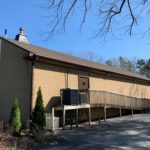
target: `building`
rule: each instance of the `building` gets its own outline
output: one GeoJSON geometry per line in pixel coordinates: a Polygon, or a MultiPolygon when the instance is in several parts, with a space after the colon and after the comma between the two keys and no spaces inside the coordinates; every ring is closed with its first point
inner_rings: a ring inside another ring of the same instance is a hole
{"type": "Polygon", "coordinates": [[[55,115],[63,119],[63,127],[65,124],[66,116],[71,114],[70,110],[75,110],[77,119],[82,120],[94,120],[100,117],[106,119],[106,111],[108,116],[116,116],[120,114],[125,114],[135,110],[142,110],[150,108],[150,79],[146,78],[146,77],[100,64],[75,57],[36,46],[30,44],[22,29],[20,29],[20,33],[16,36],[15,41],[6,37],[1,37],[0,40],[0,107],[1,105],[0,114],[0,120],[8,121],[13,101],[15,97],[18,97],[23,120],[28,120],[34,107],[38,88],[41,87],[43,95],[45,110],[48,113],[52,113],[52,118],[55,115]],[[87,98],[87,101],[80,105],[66,106],[61,103],[60,90],[65,88],[78,89],[81,94],[85,94],[87,98]],[[67,109],[69,113],[66,114],[67,109]]]}

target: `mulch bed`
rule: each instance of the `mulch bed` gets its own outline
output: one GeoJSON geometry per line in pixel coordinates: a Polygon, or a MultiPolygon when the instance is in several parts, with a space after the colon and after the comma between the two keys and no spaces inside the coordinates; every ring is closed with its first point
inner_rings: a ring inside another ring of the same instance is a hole
{"type": "Polygon", "coordinates": [[[54,143],[56,143],[64,140],[63,138],[56,136],[49,131],[45,130],[44,133],[42,130],[38,130],[38,132],[32,133],[31,134],[30,130],[21,130],[21,131],[20,135],[16,137],[12,136],[12,131],[10,126],[8,125],[10,124],[5,124],[4,122],[0,122],[0,150],[23,150],[36,149],[36,147],[47,145],[54,143]],[[38,133],[40,134],[37,134],[38,133]]]}
{"type": "Polygon", "coordinates": [[[10,135],[4,133],[0,133],[0,150],[22,150],[35,149],[41,147],[45,147],[45,146],[60,142],[64,140],[63,138],[55,136],[51,134],[48,134],[46,135],[44,140],[40,143],[39,143],[32,138],[34,137],[27,135],[21,136],[17,138],[10,135]]]}
{"type": "Polygon", "coordinates": [[[12,149],[19,150],[23,150],[28,149],[28,147],[36,145],[36,144],[32,138],[26,137],[21,137],[17,138],[12,136],[9,136],[5,134],[0,134],[0,150],[14,150],[12,149]]]}

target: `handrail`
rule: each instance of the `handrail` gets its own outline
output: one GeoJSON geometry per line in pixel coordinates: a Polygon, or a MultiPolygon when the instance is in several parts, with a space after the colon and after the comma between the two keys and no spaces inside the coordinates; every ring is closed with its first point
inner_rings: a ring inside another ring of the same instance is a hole
{"type": "Polygon", "coordinates": [[[92,105],[99,105],[97,104],[105,105],[109,105],[121,108],[125,108],[140,109],[150,109],[150,99],[146,99],[133,97],[123,95],[110,92],[104,91],[93,90],[89,90],[88,93],[89,103],[92,105]]]}

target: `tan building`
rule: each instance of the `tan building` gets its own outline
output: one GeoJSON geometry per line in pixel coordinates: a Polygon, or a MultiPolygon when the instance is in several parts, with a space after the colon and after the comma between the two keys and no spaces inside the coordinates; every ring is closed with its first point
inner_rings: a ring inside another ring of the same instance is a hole
{"type": "MultiPolygon", "coordinates": [[[[132,73],[96,63],[50,50],[29,44],[26,37],[23,32],[23,30],[21,30],[19,35],[16,36],[16,40],[14,40],[2,37],[0,39],[0,108],[0,120],[8,121],[13,101],[15,97],[18,97],[23,120],[28,120],[35,105],[36,95],[39,87],[41,87],[44,102],[45,110],[48,114],[52,112],[52,116],[54,116],[54,110],[57,116],[61,118],[66,118],[66,110],[75,109],[78,116],[80,116],[79,120],[94,120],[100,117],[105,119],[106,116],[116,116],[120,113],[129,113],[129,110],[141,110],[150,108],[150,79],[143,76],[132,73]],[[63,105],[60,96],[60,89],[66,89],[64,88],[76,89],[82,94],[87,97],[85,102],[78,105],[63,105]],[[108,113],[106,115],[106,107],[108,113]]],[[[63,119],[63,125],[65,125],[65,119],[63,119]]]]}

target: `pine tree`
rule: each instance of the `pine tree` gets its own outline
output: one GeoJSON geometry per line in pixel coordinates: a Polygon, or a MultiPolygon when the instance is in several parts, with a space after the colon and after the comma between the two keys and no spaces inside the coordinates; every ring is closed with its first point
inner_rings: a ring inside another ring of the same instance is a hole
{"type": "Polygon", "coordinates": [[[32,116],[32,122],[39,126],[40,127],[44,127],[46,123],[45,115],[44,110],[43,100],[42,95],[41,89],[39,86],[39,89],[37,93],[36,103],[32,116]]]}
{"type": "Polygon", "coordinates": [[[21,115],[19,106],[18,101],[18,100],[16,97],[15,100],[11,110],[10,118],[9,123],[10,124],[12,128],[14,133],[19,133],[22,123],[21,125],[21,115]]]}

